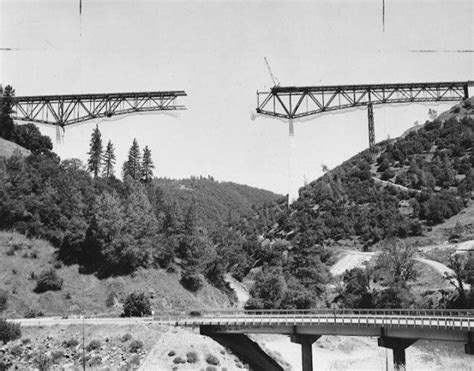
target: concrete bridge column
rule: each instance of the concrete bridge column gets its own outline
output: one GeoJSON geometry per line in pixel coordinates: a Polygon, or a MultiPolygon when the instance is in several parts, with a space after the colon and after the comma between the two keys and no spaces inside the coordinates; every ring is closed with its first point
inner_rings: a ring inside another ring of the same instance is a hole
{"type": "Polygon", "coordinates": [[[465,345],[465,353],[467,354],[474,355],[474,333],[473,331],[469,331],[468,334],[468,341],[465,345]]]}
{"type": "Polygon", "coordinates": [[[382,336],[378,340],[378,346],[388,348],[393,350],[393,354],[394,370],[397,371],[406,371],[406,362],[405,349],[418,340],[416,339],[411,339],[391,337],[382,336]]]}
{"type": "Polygon", "coordinates": [[[310,335],[293,334],[291,337],[291,342],[301,344],[302,354],[302,371],[313,371],[312,352],[312,344],[321,337],[318,335],[310,335]]]}

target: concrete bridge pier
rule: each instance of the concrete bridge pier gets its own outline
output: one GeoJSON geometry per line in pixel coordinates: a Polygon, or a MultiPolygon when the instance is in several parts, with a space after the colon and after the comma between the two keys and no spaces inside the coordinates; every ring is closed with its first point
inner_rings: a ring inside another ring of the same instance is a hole
{"type": "Polygon", "coordinates": [[[406,371],[406,364],[405,349],[417,341],[417,339],[400,338],[383,336],[378,339],[378,346],[388,348],[393,350],[393,354],[394,370],[397,371],[406,371]]]}
{"type": "Polygon", "coordinates": [[[291,335],[291,342],[301,344],[302,354],[302,371],[313,371],[312,350],[312,344],[316,341],[322,336],[318,335],[310,335],[295,334],[291,335]]]}
{"type": "Polygon", "coordinates": [[[468,334],[468,341],[465,345],[465,353],[467,354],[474,355],[474,331],[469,331],[468,334]]]}

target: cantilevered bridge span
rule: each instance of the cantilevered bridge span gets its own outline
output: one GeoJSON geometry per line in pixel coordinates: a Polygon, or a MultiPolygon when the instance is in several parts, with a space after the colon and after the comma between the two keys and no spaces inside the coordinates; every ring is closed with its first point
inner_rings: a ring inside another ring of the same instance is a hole
{"type": "Polygon", "coordinates": [[[156,318],[161,324],[191,327],[199,327],[201,334],[209,336],[230,349],[254,369],[269,371],[283,370],[281,366],[270,357],[254,342],[248,338],[245,334],[280,334],[289,335],[292,342],[302,344],[302,365],[303,371],[313,370],[312,357],[312,344],[320,337],[325,335],[378,337],[378,346],[393,349],[394,369],[399,370],[405,369],[405,349],[419,339],[449,341],[464,343],[466,353],[474,355],[474,310],[453,311],[449,310],[374,310],[352,309],[318,310],[257,310],[235,311],[211,311],[196,313],[192,316],[177,316],[156,318]]]}
{"type": "Polygon", "coordinates": [[[474,81],[465,81],[463,82],[434,82],[412,83],[378,84],[348,85],[315,86],[295,87],[285,87],[275,86],[270,91],[262,92],[257,92],[257,113],[291,120],[333,111],[363,106],[367,106],[369,137],[369,147],[373,149],[375,141],[373,106],[381,104],[394,104],[432,102],[441,102],[460,101],[469,98],[469,86],[474,86],[474,81]]]}
{"type": "Polygon", "coordinates": [[[19,96],[12,97],[13,120],[54,125],[62,127],[94,119],[136,113],[162,111],[182,110],[186,107],[177,103],[178,98],[186,95],[185,91],[156,91],[152,92],[138,92],[95,94],[61,95],[19,96]]]}

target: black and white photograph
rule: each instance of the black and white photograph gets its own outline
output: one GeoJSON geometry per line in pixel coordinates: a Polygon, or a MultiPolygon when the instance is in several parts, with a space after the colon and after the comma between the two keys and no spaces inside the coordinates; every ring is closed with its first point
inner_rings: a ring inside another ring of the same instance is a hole
{"type": "Polygon", "coordinates": [[[0,370],[65,371],[186,371],[474,371],[474,1],[463,0],[0,0],[0,370]]]}

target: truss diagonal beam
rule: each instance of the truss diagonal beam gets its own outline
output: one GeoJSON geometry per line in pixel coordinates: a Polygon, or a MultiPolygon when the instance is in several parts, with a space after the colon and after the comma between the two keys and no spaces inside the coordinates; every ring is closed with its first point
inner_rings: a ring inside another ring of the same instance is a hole
{"type": "Polygon", "coordinates": [[[464,82],[443,82],[421,83],[387,84],[357,85],[319,86],[299,87],[275,87],[267,92],[257,92],[258,98],[257,113],[281,118],[294,119],[330,111],[368,105],[426,102],[434,102],[457,101],[469,98],[468,87],[474,85],[474,81],[464,82]],[[310,104],[302,105],[301,102],[307,97],[310,104]],[[292,101],[298,102],[293,109],[292,101]],[[280,104],[274,105],[275,98],[280,104]]]}
{"type": "Polygon", "coordinates": [[[64,95],[30,96],[13,97],[13,111],[12,118],[19,121],[65,126],[98,118],[143,112],[149,112],[173,110],[184,110],[186,106],[177,104],[178,97],[186,96],[185,91],[163,91],[159,92],[142,92],[98,94],[64,95]]]}

